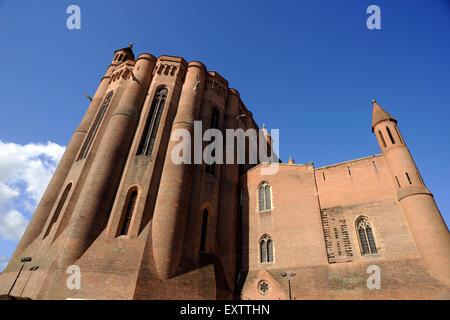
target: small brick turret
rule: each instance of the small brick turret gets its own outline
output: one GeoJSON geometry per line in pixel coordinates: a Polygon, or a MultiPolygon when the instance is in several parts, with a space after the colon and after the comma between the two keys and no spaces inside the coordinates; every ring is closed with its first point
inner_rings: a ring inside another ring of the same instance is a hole
{"type": "Polygon", "coordinates": [[[129,46],[115,51],[114,53],[114,57],[112,63],[112,65],[118,65],[125,61],[130,60],[134,61],[135,59],[135,57],[133,51],[132,52],[133,43],[129,43],[131,44],[129,46]]]}
{"type": "Polygon", "coordinates": [[[376,136],[398,191],[397,196],[417,247],[429,269],[434,276],[448,284],[450,283],[450,243],[450,236],[446,225],[437,207],[432,194],[426,187],[414,161],[397,126],[397,120],[384,110],[373,99],[373,113],[372,130],[376,136]]]}

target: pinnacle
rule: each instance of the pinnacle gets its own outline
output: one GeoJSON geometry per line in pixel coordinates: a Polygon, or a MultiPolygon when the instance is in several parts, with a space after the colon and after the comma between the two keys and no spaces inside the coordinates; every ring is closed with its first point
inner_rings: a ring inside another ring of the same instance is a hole
{"type": "Polygon", "coordinates": [[[376,124],[382,121],[386,120],[390,120],[396,122],[398,121],[393,117],[377,104],[377,103],[373,98],[372,102],[373,106],[373,113],[372,126],[372,130],[373,130],[376,124]]]}

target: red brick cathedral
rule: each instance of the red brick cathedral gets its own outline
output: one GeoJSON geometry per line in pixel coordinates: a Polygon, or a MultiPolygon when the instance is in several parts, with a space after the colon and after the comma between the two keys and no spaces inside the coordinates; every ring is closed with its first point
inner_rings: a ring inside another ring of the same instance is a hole
{"type": "Polygon", "coordinates": [[[373,101],[372,130],[383,153],[317,169],[311,164],[280,163],[275,175],[262,175],[260,170],[268,164],[176,164],[170,159],[177,142],[170,139],[174,130],[183,129],[194,135],[194,121],[200,120],[204,129],[259,129],[236,90],[229,88],[227,80],[195,60],[189,63],[182,58],[162,55],[158,58],[146,53],[135,57],[131,46],[116,51],[84,117],[74,134],[10,262],[0,277],[0,294],[9,293],[39,299],[423,299],[450,299],[450,236],[446,225],[408,149],[395,119],[373,101]],[[73,275],[71,265],[79,269],[79,286],[70,286],[73,275]],[[31,261],[22,263],[24,257],[30,257],[31,261]]]}

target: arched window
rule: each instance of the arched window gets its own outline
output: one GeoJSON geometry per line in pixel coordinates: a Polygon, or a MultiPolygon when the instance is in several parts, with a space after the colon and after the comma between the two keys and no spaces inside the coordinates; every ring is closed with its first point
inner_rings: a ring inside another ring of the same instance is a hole
{"type": "Polygon", "coordinates": [[[123,219],[119,235],[127,235],[128,233],[136,202],[138,194],[137,190],[132,190],[128,195],[127,200],[126,198],[123,214],[123,219]]]}
{"type": "MultiPolygon", "coordinates": [[[[219,127],[220,112],[216,109],[218,108],[213,108],[211,113],[210,126],[211,129],[218,129],[219,127]]],[[[214,176],[216,175],[216,164],[215,162],[211,164],[206,164],[206,172],[211,175],[214,176]]],[[[211,143],[214,142],[215,138],[213,135],[211,138],[211,143]]],[[[214,158],[215,154],[215,150],[213,150],[211,154],[214,158]]]]}
{"type": "Polygon", "coordinates": [[[267,242],[267,252],[268,262],[273,262],[273,243],[271,239],[268,239],[267,242]]]}
{"type": "Polygon", "coordinates": [[[165,75],[168,75],[170,70],[171,65],[170,67],[170,65],[166,65],[164,72],[165,75]]]}
{"type": "Polygon", "coordinates": [[[64,205],[66,201],[68,195],[70,191],[72,184],[73,183],[69,183],[64,190],[64,191],[56,208],[50,223],[44,236],[44,238],[48,236],[50,233],[53,226],[57,221],[61,212],[62,208],[64,205]]]}
{"type": "Polygon", "coordinates": [[[273,246],[273,242],[270,236],[266,234],[260,239],[259,248],[260,246],[260,263],[269,263],[274,261],[273,246]]]}
{"type": "Polygon", "coordinates": [[[260,262],[263,263],[267,262],[267,245],[266,241],[262,240],[260,240],[260,262]]]}
{"type": "Polygon", "coordinates": [[[96,117],[92,126],[91,127],[87,137],[79,155],[78,160],[84,159],[86,157],[90,147],[97,132],[101,122],[113,96],[113,92],[109,92],[105,98],[96,117]]]}
{"type": "Polygon", "coordinates": [[[357,228],[358,236],[360,243],[362,255],[376,254],[378,252],[376,246],[371,226],[369,222],[366,218],[360,218],[356,224],[357,228]]]}
{"type": "Polygon", "coordinates": [[[386,147],[387,146],[383,136],[380,130],[378,130],[379,136],[380,136],[380,140],[381,140],[384,147],[386,147]]]}
{"type": "Polygon", "coordinates": [[[203,210],[202,223],[201,237],[200,246],[200,251],[204,252],[206,247],[207,226],[208,220],[208,210],[206,209],[203,210]]]}
{"type": "Polygon", "coordinates": [[[266,182],[263,182],[259,187],[258,193],[259,201],[259,211],[264,211],[271,210],[271,189],[270,185],[266,182]]]}
{"type": "Polygon", "coordinates": [[[210,128],[213,128],[218,129],[219,127],[219,121],[220,113],[217,108],[212,108],[210,123],[210,128]]]}
{"type": "Polygon", "coordinates": [[[172,66],[170,74],[172,77],[174,75],[177,69],[177,67],[176,66],[172,66]]]}
{"type": "Polygon", "coordinates": [[[137,153],[137,155],[151,155],[154,145],[159,125],[162,115],[164,108],[165,103],[167,96],[168,90],[164,87],[158,89],[155,95],[152,106],[151,110],[148,117],[137,153]]]}
{"type": "Polygon", "coordinates": [[[392,144],[395,144],[395,141],[393,137],[389,128],[389,127],[386,126],[386,130],[390,138],[392,144]]]}

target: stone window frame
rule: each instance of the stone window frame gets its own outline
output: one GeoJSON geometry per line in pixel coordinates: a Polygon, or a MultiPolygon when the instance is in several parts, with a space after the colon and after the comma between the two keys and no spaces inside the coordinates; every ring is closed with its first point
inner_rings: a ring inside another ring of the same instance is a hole
{"type": "Polygon", "coordinates": [[[371,257],[380,255],[381,251],[380,242],[377,236],[377,232],[372,219],[364,215],[361,215],[356,218],[354,226],[355,228],[355,232],[360,250],[360,253],[362,257],[371,257]],[[369,253],[364,253],[364,251],[359,232],[359,225],[363,222],[367,223],[370,228],[375,246],[376,252],[373,252],[372,248],[371,248],[368,236],[366,233],[368,247],[369,249],[369,253]]]}
{"type": "Polygon", "coordinates": [[[273,193],[271,184],[267,181],[264,180],[258,185],[257,190],[257,201],[256,205],[257,207],[257,212],[263,213],[264,212],[269,212],[273,211],[274,207],[273,202],[273,193]],[[264,207],[261,211],[260,200],[260,192],[261,188],[264,188],[264,207]],[[270,207],[271,208],[267,209],[267,197],[266,188],[269,188],[270,202],[270,207]]]}
{"type": "Polygon", "coordinates": [[[205,202],[201,207],[200,214],[199,213],[200,218],[197,223],[200,227],[196,232],[200,231],[198,237],[196,237],[198,252],[204,254],[208,254],[208,255],[212,254],[213,248],[213,244],[209,243],[211,239],[215,238],[214,228],[214,224],[216,220],[216,215],[215,217],[216,212],[213,205],[209,202],[205,202]],[[205,234],[205,247],[203,251],[201,249],[201,238],[203,226],[203,214],[206,209],[208,212],[205,234]]]}
{"type": "Polygon", "coordinates": [[[274,264],[275,262],[275,247],[273,238],[267,233],[265,233],[259,238],[258,243],[258,263],[261,265],[274,264]],[[264,240],[266,243],[266,254],[265,261],[262,261],[262,255],[261,244],[264,240]],[[268,241],[271,241],[272,259],[273,260],[269,261],[269,250],[267,246],[268,241]]]}
{"type": "MultiPolygon", "coordinates": [[[[209,120],[210,118],[209,129],[215,129],[220,130],[220,126],[221,112],[217,106],[213,106],[212,105],[209,120]]],[[[210,177],[216,178],[217,176],[217,163],[215,162],[211,164],[209,164],[205,163],[205,173],[210,177]]],[[[212,140],[208,142],[212,143],[214,141],[212,140]]]]}
{"type": "Polygon", "coordinates": [[[69,202],[71,194],[71,192],[73,189],[73,181],[69,181],[65,186],[63,190],[64,190],[60,196],[57,203],[58,203],[51,217],[50,221],[49,221],[45,232],[43,238],[44,239],[48,237],[54,228],[60,229],[57,225],[58,221],[62,221],[61,220],[65,214],[65,210],[64,212],[63,209],[67,209],[67,206],[69,202]]]}
{"type": "Polygon", "coordinates": [[[149,111],[147,115],[142,133],[140,137],[139,142],[136,153],[136,156],[146,156],[151,157],[154,148],[158,137],[158,133],[161,126],[161,121],[163,117],[164,112],[170,102],[168,98],[170,92],[168,87],[165,85],[159,85],[156,89],[153,95],[151,102],[149,111]]]}
{"type": "Polygon", "coordinates": [[[270,285],[269,281],[262,279],[257,284],[258,293],[263,296],[267,295],[269,293],[270,289],[270,285]],[[265,284],[267,288],[267,290],[265,291],[261,289],[261,285],[263,285],[265,284]]]}
{"type": "Polygon", "coordinates": [[[85,159],[88,155],[100,130],[106,116],[107,112],[114,97],[116,91],[112,90],[105,95],[101,104],[96,113],[95,117],[94,117],[85,137],[81,147],[76,157],[77,161],[85,159]]]}
{"type": "Polygon", "coordinates": [[[131,230],[133,229],[137,210],[139,203],[139,199],[141,194],[139,186],[133,185],[127,189],[126,196],[125,200],[123,204],[122,209],[120,212],[120,219],[117,228],[116,233],[116,237],[130,237],[131,230]],[[130,221],[125,234],[122,233],[128,209],[131,194],[136,192],[136,198],[133,205],[132,210],[130,217],[130,221]]]}

